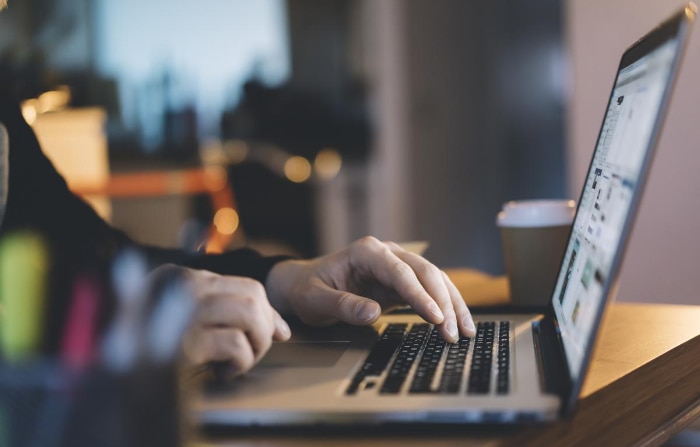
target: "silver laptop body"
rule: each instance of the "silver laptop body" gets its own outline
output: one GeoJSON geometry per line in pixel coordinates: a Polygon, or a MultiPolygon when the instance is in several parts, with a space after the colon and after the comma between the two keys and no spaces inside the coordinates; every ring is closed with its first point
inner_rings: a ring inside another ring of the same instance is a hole
{"type": "Polygon", "coordinates": [[[195,420],[204,425],[291,425],[407,422],[450,423],[527,423],[553,420],[573,410],[589,364],[605,305],[614,298],[619,268],[648,171],[683,50],[696,13],[696,7],[691,3],[626,50],[620,63],[562,263],[547,311],[541,314],[510,314],[474,315],[480,333],[453,345],[435,339],[432,327],[413,314],[387,314],[371,327],[353,327],[342,325],[319,329],[293,326],[294,337],[287,343],[275,343],[261,363],[244,376],[226,384],[207,384],[194,401],[195,420]]]}

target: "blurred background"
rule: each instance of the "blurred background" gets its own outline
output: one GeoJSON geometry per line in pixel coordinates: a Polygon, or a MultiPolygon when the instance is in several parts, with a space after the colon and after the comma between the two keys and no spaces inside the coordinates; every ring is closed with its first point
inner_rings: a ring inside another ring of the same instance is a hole
{"type": "MultiPolygon", "coordinates": [[[[141,242],[193,248],[206,239],[210,252],[249,244],[264,252],[313,256],[335,250],[366,234],[397,241],[424,240],[431,244],[426,256],[441,267],[468,266],[498,275],[504,272],[495,217],[503,202],[520,198],[578,198],[621,51],[683,3],[665,0],[533,0],[528,2],[443,0],[131,0],[10,0],[8,10],[0,15],[0,83],[23,100],[23,116],[34,127],[45,151],[67,178],[72,189],[90,200],[103,216],[141,242]]],[[[700,54],[697,35],[691,41],[622,277],[621,300],[698,303],[695,281],[700,217],[696,200],[699,131],[696,125],[700,95],[692,80],[700,78],[700,54]]]]}

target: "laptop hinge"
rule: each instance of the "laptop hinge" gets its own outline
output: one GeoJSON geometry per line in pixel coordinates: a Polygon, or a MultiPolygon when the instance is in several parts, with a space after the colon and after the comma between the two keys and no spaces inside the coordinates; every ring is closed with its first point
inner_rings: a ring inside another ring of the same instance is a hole
{"type": "Polygon", "coordinates": [[[572,389],[572,383],[553,318],[546,316],[532,323],[534,340],[542,381],[542,387],[545,392],[557,395],[561,400],[561,411],[563,412],[572,389]]]}

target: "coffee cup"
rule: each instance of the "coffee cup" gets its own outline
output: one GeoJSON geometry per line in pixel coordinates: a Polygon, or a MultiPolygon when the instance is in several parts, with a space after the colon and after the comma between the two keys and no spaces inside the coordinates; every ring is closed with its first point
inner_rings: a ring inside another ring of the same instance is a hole
{"type": "Polygon", "coordinates": [[[576,207],[574,200],[527,200],[506,202],[497,218],[497,224],[500,230],[503,254],[510,290],[511,304],[515,306],[532,307],[546,306],[550,299],[569,235],[576,207]]]}

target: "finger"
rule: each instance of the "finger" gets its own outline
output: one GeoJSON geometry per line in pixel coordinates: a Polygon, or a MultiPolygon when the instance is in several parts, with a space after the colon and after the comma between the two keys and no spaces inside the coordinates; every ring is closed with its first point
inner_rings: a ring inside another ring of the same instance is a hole
{"type": "Polygon", "coordinates": [[[439,326],[439,331],[444,339],[451,342],[457,342],[459,338],[459,332],[454,304],[442,273],[438,268],[424,258],[416,254],[408,252],[396,244],[392,243],[388,243],[394,254],[411,267],[416,274],[417,278],[425,290],[429,295],[439,306],[444,316],[444,320],[439,326]]]}
{"type": "Polygon", "coordinates": [[[454,284],[444,271],[442,273],[446,287],[448,288],[457,318],[458,325],[462,334],[467,337],[474,337],[476,334],[476,330],[472,315],[471,314],[466,303],[461,294],[454,284]]]}
{"type": "Polygon", "coordinates": [[[275,329],[273,336],[274,341],[287,341],[291,336],[291,330],[286,322],[276,310],[272,309],[275,329]]]}
{"type": "Polygon", "coordinates": [[[273,319],[273,310],[265,299],[249,295],[231,295],[227,294],[209,296],[203,301],[198,314],[197,323],[206,328],[236,328],[245,332],[255,353],[257,359],[269,349],[275,329],[275,323],[273,319]]]}
{"type": "Polygon", "coordinates": [[[252,348],[247,337],[242,331],[235,329],[226,329],[205,328],[197,330],[185,346],[186,353],[194,365],[200,365],[210,362],[225,362],[231,366],[227,369],[227,374],[235,375],[248,371],[257,361],[252,348]]]}
{"type": "Polygon", "coordinates": [[[386,245],[373,238],[369,237],[361,240],[352,247],[350,255],[353,268],[366,272],[386,287],[393,289],[399,296],[427,321],[434,324],[440,324],[445,320],[445,316],[436,302],[426,291],[411,267],[401,259],[386,245]]]}
{"type": "Polygon", "coordinates": [[[256,302],[259,299],[249,294],[239,294],[238,291],[229,293],[210,293],[200,300],[197,310],[197,322],[203,325],[208,326],[231,327],[235,325],[237,327],[241,324],[247,324],[249,314],[255,313],[258,306],[256,302]]]}
{"type": "Polygon", "coordinates": [[[347,292],[338,290],[331,287],[317,279],[309,296],[311,307],[317,315],[309,315],[313,319],[314,317],[324,319],[339,320],[349,324],[358,325],[368,325],[373,323],[378,319],[381,314],[381,307],[376,301],[347,292]]]}
{"type": "Polygon", "coordinates": [[[257,281],[248,278],[234,277],[225,277],[212,274],[203,270],[197,277],[197,281],[194,287],[200,299],[198,320],[209,325],[226,325],[240,316],[240,306],[250,307],[260,304],[269,305],[265,289],[263,285],[257,281]]]}
{"type": "Polygon", "coordinates": [[[226,325],[230,322],[240,320],[242,306],[245,310],[269,305],[263,284],[249,278],[216,276],[207,272],[202,272],[194,288],[200,297],[199,322],[210,325],[226,325]],[[207,280],[206,274],[210,274],[211,280],[207,280]]]}

